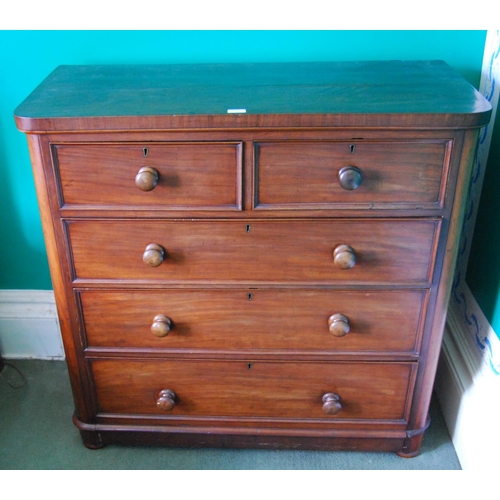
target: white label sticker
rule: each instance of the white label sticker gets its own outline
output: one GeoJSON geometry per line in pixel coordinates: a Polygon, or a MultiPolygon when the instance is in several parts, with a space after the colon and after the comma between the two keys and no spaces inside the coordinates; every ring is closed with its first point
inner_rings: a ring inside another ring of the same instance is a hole
{"type": "Polygon", "coordinates": [[[227,113],[246,113],[246,109],[229,109],[228,108],[227,113]]]}

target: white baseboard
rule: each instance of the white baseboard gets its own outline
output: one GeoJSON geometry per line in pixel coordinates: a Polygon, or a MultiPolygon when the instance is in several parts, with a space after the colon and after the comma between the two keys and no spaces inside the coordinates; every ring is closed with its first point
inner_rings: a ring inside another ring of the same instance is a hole
{"type": "Polygon", "coordinates": [[[53,292],[42,290],[0,290],[0,352],[5,359],[65,359],[53,292]]]}
{"type": "Polygon", "coordinates": [[[500,437],[496,430],[500,415],[500,373],[498,361],[500,341],[481,311],[467,285],[463,283],[455,293],[450,303],[442,351],[435,388],[457,455],[463,470],[492,471],[497,468],[497,451],[500,445],[500,437]]]}
{"type": "MultiPolygon", "coordinates": [[[[467,286],[463,285],[450,305],[441,358],[435,387],[454,446],[463,469],[487,471],[496,468],[496,454],[500,446],[500,437],[496,430],[500,417],[500,371],[498,356],[500,341],[489,325],[467,286]]],[[[21,290],[0,290],[0,352],[5,359],[65,359],[54,299],[53,291],[21,290]]]]}
{"type": "MultiPolygon", "coordinates": [[[[492,120],[480,132],[478,150],[473,168],[472,177],[457,265],[445,332],[441,357],[435,387],[452,440],[463,469],[496,472],[497,466],[496,451],[500,444],[500,438],[496,431],[500,417],[500,341],[481,311],[465,281],[468,260],[480,197],[500,95],[500,30],[487,30],[480,87],[480,91],[492,105],[492,120]]],[[[482,474],[480,483],[486,476],[482,474]]],[[[497,477],[493,474],[486,477],[497,477]]]]}

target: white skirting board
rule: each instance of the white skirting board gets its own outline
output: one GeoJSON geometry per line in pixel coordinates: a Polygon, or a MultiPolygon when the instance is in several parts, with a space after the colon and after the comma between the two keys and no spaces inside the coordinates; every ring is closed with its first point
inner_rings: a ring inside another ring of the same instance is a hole
{"type": "Polygon", "coordinates": [[[0,352],[5,359],[65,359],[53,292],[42,290],[0,290],[0,352]]]}
{"type": "Polygon", "coordinates": [[[455,277],[450,302],[441,358],[435,386],[455,448],[463,469],[482,471],[498,469],[496,453],[500,443],[496,428],[500,419],[500,341],[481,311],[465,281],[468,260],[480,197],[500,95],[500,30],[488,30],[485,43],[480,86],[479,90],[492,105],[492,118],[489,124],[480,131],[479,144],[473,171],[455,277]]]}
{"type": "MultiPolygon", "coordinates": [[[[463,469],[487,471],[497,467],[496,458],[497,451],[500,447],[500,437],[496,430],[500,417],[500,366],[499,362],[500,342],[485,318],[467,286],[463,283],[460,290],[460,307],[452,301],[449,309],[441,359],[435,387],[452,440],[463,469]]],[[[64,359],[64,355],[53,292],[33,290],[0,290],[0,351],[5,359],[64,359]]]]}
{"type": "Polygon", "coordinates": [[[459,291],[460,303],[453,299],[450,304],[440,363],[436,380],[435,389],[457,454],[463,470],[492,471],[498,468],[497,455],[500,444],[500,436],[496,430],[500,417],[500,340],[492,329],[465,283],[461,283],[459,291]]]}

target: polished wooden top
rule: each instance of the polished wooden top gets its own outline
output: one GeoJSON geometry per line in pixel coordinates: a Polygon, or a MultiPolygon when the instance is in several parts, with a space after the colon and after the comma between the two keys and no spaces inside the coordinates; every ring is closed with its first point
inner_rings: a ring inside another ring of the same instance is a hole
{"type": "Polygon", "coordinates": [[[369,61],[362,62],[262,63],[215,64],[60,66],[15,110],[16,124],[22,131],[125,130],[184,128],[285,127],[442,127],[465,128],[482,126],[488,122],[492,106],[472,86],[442,61],[369,61]]]}

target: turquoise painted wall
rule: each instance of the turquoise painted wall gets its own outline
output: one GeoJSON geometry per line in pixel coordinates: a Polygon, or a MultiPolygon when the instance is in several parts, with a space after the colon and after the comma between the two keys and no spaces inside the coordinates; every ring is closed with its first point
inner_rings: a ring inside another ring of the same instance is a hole
{"type": "Polygon", "coordinates": [[[496,334],[500,337],[500,197],[499,193],[500,183],[500,115],[498,111],[493,130],[490,149],[476,222],[467,271],[466,280],[475,298],[496,334]]]}
{"type": "Polygon", "coordinates": [[[486,31],[132,31],[0,31],[0,289],[50,289],[51,285],[30,164],[24,135],[15,128],[12,110],[59,64],[169,63],[208,62],[254,62],[404,59],[443,59],[477,87],[479,82],[486,31]]]}

